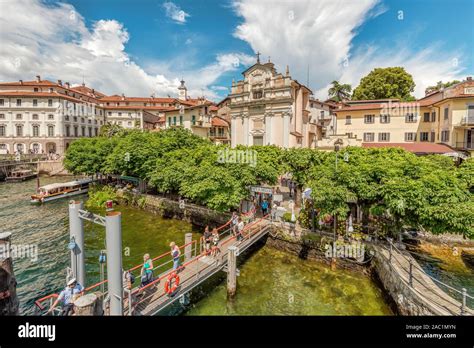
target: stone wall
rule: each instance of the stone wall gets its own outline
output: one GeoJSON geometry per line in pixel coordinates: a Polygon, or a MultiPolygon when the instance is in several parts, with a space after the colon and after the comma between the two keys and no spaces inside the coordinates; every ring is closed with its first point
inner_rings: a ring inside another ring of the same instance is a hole
{"type": "MultiPolygon", "coordinates": [[[[136,194],[132,204],[143,209],[167,218],[173,218],[183,220],[202,227],[207,225],[214,226],[219,226],[224,224],[230,220],[231,214],[218,212],[198,205],[187,203],[183,203],[163,197],[145,194],[141,195],[136,194]]],[[[118,193],[119,199],[122,198],[120,203],[129,205],[130,201],[123,198],[123,193],[119,189],[118,193]]]]}
{"type": "Polygon", "coordinates": [[[61,159],[58,161],[42,161],[38,163],[38,170],[40,174],[57,175],[68,175],[68,171],[64,169],[64,166],[61,159]]]}

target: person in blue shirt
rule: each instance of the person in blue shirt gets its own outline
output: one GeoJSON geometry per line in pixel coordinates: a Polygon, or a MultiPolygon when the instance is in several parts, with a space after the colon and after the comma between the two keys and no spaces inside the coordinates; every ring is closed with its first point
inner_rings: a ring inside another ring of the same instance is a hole
{"type": "Polygon", "coordinates": [[[67,316],[73,314],[74,310],[74,306],[73,301],[78,297],[82,295],[84,291],[84,287],[80,284],[79,284],[75,278],[72,278],[67,284],[67,285],[61,292],[56,300],[53,304],[48,311],[48,314],[52,312],[59,302],[62,302],[62,315],[67,316]]]}
{"type": "Polygon", "coordinates": [[[268,209],[268,201],[265,199],[264,199],[261,204],[262,212],[263,216],[267,215],[268,209]]]}

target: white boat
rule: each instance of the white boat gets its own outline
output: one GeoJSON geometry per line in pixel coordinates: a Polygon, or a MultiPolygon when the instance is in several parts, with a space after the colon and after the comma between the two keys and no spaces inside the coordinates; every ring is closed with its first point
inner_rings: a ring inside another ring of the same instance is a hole
{"type": "Polygon", "coordinates": [[[21,169],[23,170],[20,170],[12,171],[10,175],[6,177],[5,181],[10,182],[19,182],[29,180],[34,178],[37,177],[37,173],[31,170],[21,169]]]}
{"type": "Polygon", "coordinates": [[[38,188],[38,193],[31,196],[31,203],[42,203],[81,194],[88,192],[89,184],[94,180],[90,179],[81,179],[73,181],[69,182],[49,184],[38,188]]]}

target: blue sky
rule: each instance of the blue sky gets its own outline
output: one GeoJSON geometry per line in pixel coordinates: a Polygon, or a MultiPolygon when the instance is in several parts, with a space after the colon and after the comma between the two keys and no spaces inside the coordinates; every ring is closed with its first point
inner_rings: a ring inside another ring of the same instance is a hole
{"type": "Polygon", "coordinates": [[[359,79],[375,67],[401,65],[413,74],[417,87],[416,94],[420,97],[425,87],[437,81],[463,77],[474,74],[474,28],[473,24],[474,0],[341,0],[262,1],[242,0],[180,0],[172,1],[130,0],[69,0],[64,2],[33,0],[7,0],[10,10],[3,13],[28,12],[28,22],[20,14],[12,16],[3,15],[0,40],[14,48],[2,52],[0,63],[0,80],[27,78],[29,74],[80,83],[83,75],[87,83],[108,93],[125,93],[130,95],[173,94],[178,80],[183,76],[192,94],[203,94],[216,100],[227,94],[232,78],[240,79],[242,71],[254,61],[254,52],[260,50],[264,61],[269,55],[281,72],[289,65],[292,76],[306,84],[308,67],[310,72],[309,85],[317,97],[324,98],[329,83],[335,79],[357,86],[359,79]],[[58,63],[53,65],[34,61],[32,57],[39,54],[58,63]],[[19,37],[18,31],[32,32],[19,37]]]}

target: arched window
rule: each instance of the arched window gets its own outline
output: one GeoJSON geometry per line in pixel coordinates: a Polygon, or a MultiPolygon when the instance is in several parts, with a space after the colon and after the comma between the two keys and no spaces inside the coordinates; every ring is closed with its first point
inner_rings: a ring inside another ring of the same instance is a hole
{"type": "Polygon", "coordinates": [[[33,153],[37,154],[38,153],[40,152],[40,145],[38,143],[34,143],[32,147],[33,153]]]}
{"type": "Polygon", "coordinates": [[[48,136],[50,137],[54,137],[54,127],[53,125],[49,125],[48,128],[48,136]]]}
{"type": "Polygon", "coordinates": [[[34,137],[38,137],[39,135],[39,126],[37,125],[33,125],[32,128],[32,132],[34,137]]]}
{"type": "Polygon", "coordinates": [[[23,126],[21,125],[16,125],[16,136],[20,137],[23,136],[23,126]]]}

